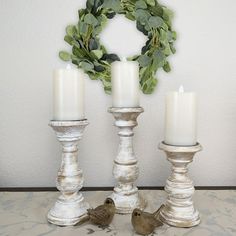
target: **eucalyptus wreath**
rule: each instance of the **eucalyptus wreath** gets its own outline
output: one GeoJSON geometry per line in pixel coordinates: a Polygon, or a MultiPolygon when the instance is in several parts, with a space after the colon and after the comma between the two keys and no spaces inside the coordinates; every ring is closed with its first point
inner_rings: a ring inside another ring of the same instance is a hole
{"type": "Polygon", "coordinates": [[[141,54],[130,57],[128,60],[138,61],[140,69],[140,87],[144,94],[151,94],[154,90],[157,84],[156,71],[161,68],[168,73],[171,69],[167,57],[176,52],[173,44],[176,39],[176,32],[172,30],[171,22],[173,14],[169,9],[159,3],[155,0],[87,0],[85,9],[78,10],[79,18],[79,22],[75,25],[68,25],[66,28],[66,34],[64,39],[72,48],[71,52],[60,51],[59,56],[63,61],[70,61],[78,67],[83,69],[89,76],[93,80],[100,80],[104,87],[106,93],[111,93],[111,63],[120,59],[118,55],[107,52],[105,46],[100,43],[99,35],[106,25],[107,21],[112,18],[117,14],[122,14],[130,20],[135,21],[137,29],[143,33],[147,38],[146,44],[141,48],[141,54]]]}

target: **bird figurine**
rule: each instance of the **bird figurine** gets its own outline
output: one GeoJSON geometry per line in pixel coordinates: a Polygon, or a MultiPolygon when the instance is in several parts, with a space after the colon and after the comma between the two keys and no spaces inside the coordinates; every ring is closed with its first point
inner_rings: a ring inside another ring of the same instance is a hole
{"type": "Polygon", "coordinates": [[[162,226],[164,224],[160,221],[159,216],[160,212],[164,205],[161,205],[161,206],[156,212],[152,213],[144,212],[137,208],[133,210],[131,221],[135,231],[136,231],[136,233],[143,235],[147,235],[153,233],[156,227],[162,226]]]}
{"type": "Polygon", "coordinates": [[[115,213],[115,205],[114,201],[110,198],[107,198],[104,203],[103,205],[98,206],[94,209],[88,209],[88,217],[90,221],[94,224],[102,226],[107,226],[111,223],[115,213]]]}

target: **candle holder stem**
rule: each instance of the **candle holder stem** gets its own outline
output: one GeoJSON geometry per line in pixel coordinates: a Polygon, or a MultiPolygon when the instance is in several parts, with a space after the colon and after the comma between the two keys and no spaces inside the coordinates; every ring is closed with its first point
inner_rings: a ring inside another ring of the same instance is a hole
{"type": "Polygon", "coordinates": [[[165,190],[168,195],[165,207],[161,210],[160,215],[161,220],[165,223],[172,226],[179,227],[190,227],[198,225],[200,223],[200,219],[198,211],[194,207],[192,198],[194,193],[194,186],[192,181],[187,174],[188,170],[187,166],[193,161],[194,154],[202,149],[201,145],[197,144],[193,146],[177,146],[167,145],[163,142],[159,144],[159,148],[165,152],[167,156],[167,160],[172,164],[172,172],[166,183],[165,190]]]}
{"type": "Polygon", "coordinates": [[[137,118],[139,114],[143,112],[143,108],[139,107],[135,108],[109,108],[108,112],[112,113],[115,119],[115,126],[119,128],[118,134],[120,138],[119,148],[118,149],[118,154],[114,161],[113,172],[113,176],[117,181],[117,185],[114,189],[113,193],[110,197],[114,200],[116,207],[116,213],[124,214],[128,214],[132,212],[134,208],[144,209],[146,205],[146,201],[139,195],[138,190],[134,183],[137,179],[139,173],[138,162],[134,153],[133,146],[133,136],[134,134],[133,129],[137,124],[137,118]]]}
{"type": "Polygon", "coordinates": [[[62,160],[60,168],[58,172],[56,183],[57,188],[61,193],[61,194],[54,205],[50,210],[47,217],[50,223],[62,226],[74,225],[80,222],[86,216],[89,205],[84,199],[82,195],[79,191],[83,185],[83,175],[82,170],[79,169],[78,164],[78,141],[82,138],[83,134],[85,128],[88,124],[87,120],[83,120],[79,121],[51,121],[49,124],[55,132],[58,139],[62,146],[62,160]]]}

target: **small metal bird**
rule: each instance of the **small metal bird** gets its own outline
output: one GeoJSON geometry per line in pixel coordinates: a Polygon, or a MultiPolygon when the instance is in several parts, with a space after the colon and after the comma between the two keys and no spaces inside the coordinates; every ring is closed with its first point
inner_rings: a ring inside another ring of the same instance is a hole
{"type": "Polygon", "coordinates": [[[90,221],[94,224],[100,225],[101,226],[108,226],[111,222],[114,216],[115,212],[115,206],[114,202],[111,198],[107,198],[104,203],[104,204],[99,206],[94,209],[88,209],[88,216],[90,221]]]}
{"type": "Polygon", "coordinates": [[[132,217],[131,221],[135,231],[136,231],[136,233],[143,235],[147,235],[152,233],[155,229],[155,228],[163,225],[163,224],[159,219],[159,214],[164,205],[161,205],[161,206],[156,212],[152,213],[144,212],[137,208],[133,210],[132,217]]]}

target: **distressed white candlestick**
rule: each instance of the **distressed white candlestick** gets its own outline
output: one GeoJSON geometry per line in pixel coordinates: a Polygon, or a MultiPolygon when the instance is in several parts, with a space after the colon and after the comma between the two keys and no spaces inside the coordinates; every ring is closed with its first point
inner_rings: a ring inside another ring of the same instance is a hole
{"type": "Polygon", "coordinates": [[[187,165],[193,161],[194,154],[202,149],[201,145],[197,143],[196,145],[190,146],[177,146],[167,145],[163,142],[159,144],[159,149],[163,150],[166,153],[168,161],[172,164],[172,172],[166,183],[165,190],[168,195],[165,205],[160,214],[160,219],[165,223],[172,226],[181,227],[190,227],[198,225],[200,223],[200,219],[198,211],[194,207],[192,198],[194,193],[194,186],[192,180],[188,177],[187,172],[188,172],[187,165]]]}
{"type": "Polygon", "coordinates": [[[57,138],[62,145],[62,160],[60,169],[59,169],[56,183],[57,189],[61,192],[61,196],[59,197],[54,205],[49,212],[47,218],[50,223],[62,226],[74,225],[80,222],[87,214],[87,209],[89,208],[89,204],[85,202],[83,196],[79,191],[83,185],[83,175],[82,171],[78,166],[78,141],[82,138],[83,134],[85,128],[88,124],[87,120],[82,120],[80,121],[51,121],[49,124],[53,129],[56,133],[57,138]]]}
{"type": "Polygon", "coordinates": [[[114,161],[113,171],[113,175],[117,182],[117,186],[115,187],[113,192],[110,197],[114,200],[116,208],[116,213],[124,214],[128,214],[132,212],[134,208],[144,209],[146,205],[146,201],[140,196],[137,188],[134,183],[137,179],[139,173],[138,162],[135,156],[133,148],[133,136],[134,134],[133,129],[137,124],[137,118],[139,114],[143,112],[143,108],[139,107],[135,108],[109,108],[108,112],[112,113],[115,119],[115,126],[119,128],[118,134],[120,139],[118,154],[114,161]]]}

